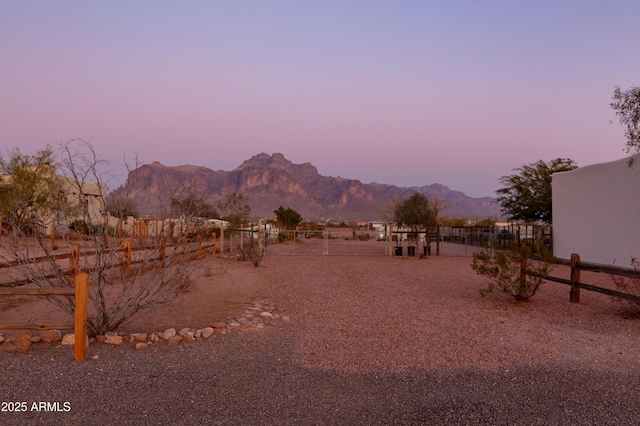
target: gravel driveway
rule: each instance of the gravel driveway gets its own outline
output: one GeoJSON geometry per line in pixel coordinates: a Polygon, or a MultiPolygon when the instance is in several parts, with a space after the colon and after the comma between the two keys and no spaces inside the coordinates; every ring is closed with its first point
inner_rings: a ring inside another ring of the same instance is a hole
{"type": "Polygon", "coordinates": [[[206,340],[170,346],[161,342],[139,352],[128,346],[90,345],[88,362],[75,363],[68,347],[39,345],[24,353],[1,350],[0,387],[4,409],[12,402],[27,402],[27,411],[0,413],[0,424],[289,424],[640,424],[640,342],[637,319],[624,318],[606,296],[583,294],[580,305],[568,304],[568,287],[548,283],[530,304],[515,304],[502,294],[480,298],[479,291],[486,283],[469,269],[470,258],[401,259],[396,257],[268,256],[259,270],[269,285],[255,297],[267,299],[292,319],[281,328],[233,332],[206,340]],[[48,411],[37,411],[38,402],[49,402],[48,411]]]}

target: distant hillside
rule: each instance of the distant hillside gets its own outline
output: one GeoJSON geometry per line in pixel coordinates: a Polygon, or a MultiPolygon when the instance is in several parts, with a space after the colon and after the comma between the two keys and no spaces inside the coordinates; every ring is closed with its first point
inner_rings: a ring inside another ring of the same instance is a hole
{"type": "Polygon", "coordinates": [[[250,204],[253,217],[273,217],[273,211],[281,205],[295,209],[306,219],[359,220],[375,220],[383,218],[393,198],[403,199],[415,192],[444,200],[447,207],[442,214],[453,217],[476,218],[501,217],[500,209],[495,199],[490,197],[473,198],[440,184],[406,188],[383,184],[364,184],[358,180],[322,176],[311,163],[294,164],[279,153],[271,155],[261,153],[244,162],[232,171],[216,171],[200,166],[165,166],[158,162],[144,165],[130,172],[125,185],[117,189],[112,195],[129,197],[135,200],[143,216],[156,216],[167,210],[172,196],[179,197],[192,193],[212,203],[223,198],[228,194],[235,192],[245,194],[250,204]]]}

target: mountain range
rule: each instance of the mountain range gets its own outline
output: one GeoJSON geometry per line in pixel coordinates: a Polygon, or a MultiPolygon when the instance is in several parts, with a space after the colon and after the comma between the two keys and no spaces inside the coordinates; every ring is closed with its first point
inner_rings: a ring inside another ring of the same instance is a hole
{"type": "Polygon", "coordinates": [[[399,187],[394,185],[373,183],[365,184],[358,180],[320,175],[316,167],[310,163],[294,164],[278,152],[271,155],[261,153],[245,161],[233,171],[213,170],[206,167],[189,165],[175,166],[166,166],[158,162],[143,165],[129,172],[126,183],[114,191],[112,196],[135,199],[141,215],[148,217],[158,216],[168,208],[172,198],[183,198],[190,194],[200,197],[212,204],[232,193],[242,193],[251,207],[251,217],[272,217],[279,206],[289,207],[299,212],[305,220],[378,220],[387,215],[393,199],[400,200],[418,192],[430,198],[435,197],[444,200],[443,216],[472,219],[501,218],[500,206],[494,197],[473,198],[438,183],[419,187],[399,187]]]}

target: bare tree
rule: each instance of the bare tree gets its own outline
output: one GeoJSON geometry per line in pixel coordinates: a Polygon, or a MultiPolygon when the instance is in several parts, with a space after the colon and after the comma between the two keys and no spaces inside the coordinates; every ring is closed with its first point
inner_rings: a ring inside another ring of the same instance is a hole
{"type": "MultiPolygon", "coordinates": [[[[86,234],[80,239],[73,241],[70,233],[65,234],[64,242],[67,247],[79,246],[80,256],[74,255],[74,270],[88,272],[90,276],[90,299],[93,307],[89,312],[88,324],[89,332],[95,336],[116,329],[150,306],[168,302],[189,284],[190,276],[197,265],[191,261],[198,253],[198,242],[188,237],[192,224],[190,215],[180,219],[160,218],[152,223],[139,220],[134,224],[121,217],[110,217],[106,210],[106,191],[102,178],[106,163],[99,158],[90,142],[75,139],[59,144],[59,172],[64,179],[67,198],[76,203],[77,208],[73,214],[68,211],[57,211],[58,221],[66,223],[82,221],[86,226],[86,234]]],[[[27,239],[27,235],[16,223],[12,223],[13,237],[5,248],[25,279],[40,287],[73,287],[72,277],[66,267],[55,256],[60,253],[41,233],[36,233],[35,238],[27,239]],[[37,263],[32,260],[37,255],[45,260],[37,263]]],[[[75,299],[63,297],[52,297],[51,300],[72,316],[75,308],[75,299]]],[[[196,217],[200,212],[192,212],[196,217]]]]}

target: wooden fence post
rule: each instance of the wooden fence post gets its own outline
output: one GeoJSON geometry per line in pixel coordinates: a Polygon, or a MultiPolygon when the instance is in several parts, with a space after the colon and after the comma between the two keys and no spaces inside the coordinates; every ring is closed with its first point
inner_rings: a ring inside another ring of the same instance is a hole
{"type": "Polygon", "coordinates": [[[211,253],[213,256],[216,252],[217,237],[215,232],[213,232],[212,235],[212,244],[211,253]]]}
{"type": "Polygon", "coordinates": [[[221,233],[220,242],[220,252],[221,254],[224,253],[224,229],[223,225],[220,225],[220,235],[221,233]]]}
{"type": "Polygon", "coordinates": [[[571,256],[571,275],[570,279],[571,283],[570,298],[570,303],[579,303],[580,295],[580,288],[578,285],[580,282],[580,271],[577,267],[580,262],[580,258],[579,254],[573,253],[571,256]]]}
{"type": "Polygon", "coordinates": [[[519,283],[521,289],[527,288],[526,287],[526,274],[527,260],[526,258],[521,261],[519,283]]]}
{"type": "Polygon", "coordinates": [[[264,245],[263,236],[263,226],[261,218],[258,222],[258,252],[260,256],[263,252],[263,243],[264,245]]]}
{"type": "Polygon", "coordinates": [[[87,322],[88,306],[89,282],[89,273],[80,273],[76,276],[75,283],[75,299],[74,328],[74,339],[75,361],[85,361],[86,357],[87,322]]]}

